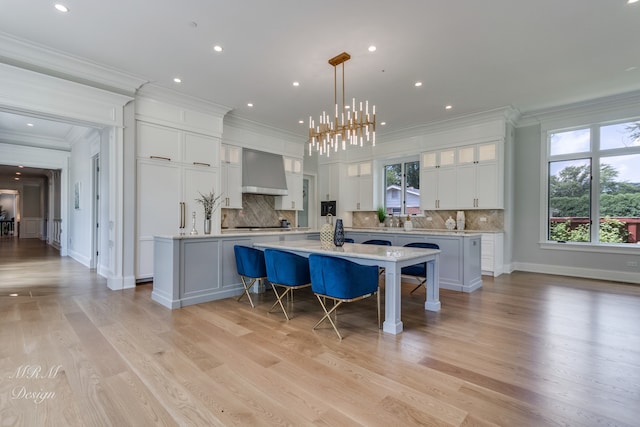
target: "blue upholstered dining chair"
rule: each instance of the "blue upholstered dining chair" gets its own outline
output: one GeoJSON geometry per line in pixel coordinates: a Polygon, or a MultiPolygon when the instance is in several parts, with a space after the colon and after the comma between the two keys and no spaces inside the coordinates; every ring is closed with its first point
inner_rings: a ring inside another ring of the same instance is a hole
{"type": "Polygon", "coordinates": [[[254,284],[262,282],[267,278],[266,266],[263,251],[248,246],[235,245],[234,249],[237,271],[241,278],[244,289],[244,293],[239,296],[238,301],[240,301],[245,294],[247,296],[252,307],[255,307],[249,291],[254,284]]]}
{"type": "Polygon", "coordinates": [[[345,302],[354,302],[377,294],[377,307],[378,325],[380,329],[380,296],[378,280],[378,267],[363,265],[338,257],[316,254],[311,254],[309,258],[309,266],[311,277],[311,286],[321,305],[325,314],[312,328],[316,329],[326,318],[330,323],[341,341],[342,337],[331,315],[337,312],[338,307],[345,302]],[[327,311],[326,299],[334,301],[333,307],[327,311]]]}
{"type": "MultiPolygon", "coordinates": [[[[414,289],[410,291],[411,294],[421,287],[422,285],[427,286],[426,282],[427,278],[427,267],[425,262],[420,264],[416,264],[409,266],[401,268],[401,274],[407,276],[413,276],[419,283],[414,289]]],[[[420,242],[407,243],[409,244],[403,245],[406,247],[413,247],[431,249],[439,249],[438,245],[434,243],[420,242]]]]}
{"type": "Polygon", "coordinates": [[[277,305],[279,304],[287,320],[291,319],[290,318],[282,302],[283,298],[290,294],[293,295],[293,290],[312,286],[311,282],[309,268],[309,264],[307,258],[285,251],[274,249],[265,249],[264,253],[267,273],[267,278],[271,284],[277,299],[270,309],[269,312],[277,305]],[[285,289],[282,293],[278,292],[277,287],[285,289]]]}
{"type": "Polygon", "coordinates": [[[355,243],[355,240],[351,238],[345,238],[344,241],[346,243],[355,243]]]}
{"type": "Polygon", "coordinates": [[[370,239],[372,240],[368,240],[361,243],[364,244],[381,245],[385,246],[392,246],[392,245],[391,241],[379,239],[370,239]]]}

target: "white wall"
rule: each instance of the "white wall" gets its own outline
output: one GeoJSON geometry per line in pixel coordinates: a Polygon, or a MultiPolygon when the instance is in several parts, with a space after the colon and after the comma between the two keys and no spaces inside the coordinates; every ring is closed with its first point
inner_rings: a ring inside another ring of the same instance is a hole
{"type": "Polygon", "coordinates": [[[543,136],[540,124],[516,129],[514,157],[514,203],[513,266],[515,270],[528,271],[640,283],[640,272],[637,267],[626,266],[628,261],[639,261],[640,253],[633,254],[615,253],[610,249],[602,248],[596,252],[591,252],[563,249],[543,249],[540,243],[540,229],[545,220],[541,206],[541,187],[543,180],[541,162],[543,136]]]}

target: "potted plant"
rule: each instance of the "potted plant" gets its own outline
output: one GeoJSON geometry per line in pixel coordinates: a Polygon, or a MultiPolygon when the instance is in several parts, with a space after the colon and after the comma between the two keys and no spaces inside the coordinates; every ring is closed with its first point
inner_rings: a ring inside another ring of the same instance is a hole
{"type": "Polygon", "coordinates": [[[379,226],[383,227],[384,226],[384,222],[387,217],[387,214],[385,209],[383,208],[385,207],[379,207],[376,212],[379,222],[379,226]]]}
{"type": "Polygon", "coordinates": [[[211,217],[213,212],[216,208],[220,200],[221,195],[216,195],[214,190],[206,194],[199,193],[201,197],[194,200],[203,206],[204,210],[204,234],[211,234],[211,217]]]}

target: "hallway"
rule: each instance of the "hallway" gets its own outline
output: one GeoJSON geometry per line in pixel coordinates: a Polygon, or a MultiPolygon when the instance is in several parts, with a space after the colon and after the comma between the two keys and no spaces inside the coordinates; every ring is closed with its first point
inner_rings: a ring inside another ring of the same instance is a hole
{"type": "Polygon", "coordinates": [[[28,296],[43,296],[47,295],[68,296],[81,294],[87,292],[96,292],[107,291],[106,279],[100,277],[93,271],[69,257],[59,257],[59,251],[39,239],[2,238],[0,242],[0,296],[4,299],[7,295],[17,293],[19,297],[28,296]]]}

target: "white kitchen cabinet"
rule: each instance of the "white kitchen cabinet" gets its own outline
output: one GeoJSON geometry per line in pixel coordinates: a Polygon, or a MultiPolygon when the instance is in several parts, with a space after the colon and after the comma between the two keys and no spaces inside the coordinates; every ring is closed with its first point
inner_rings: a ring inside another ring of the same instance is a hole
{"type": "Polygon", "coordinates": [[[504,259],[504,233],[482,233],[481,254],[481,264],[482,274],[496,277],[502,274],[504,269],[503,265],[504,259]]]}
{"type": "Polygon", "coordinates": [[[318,164],[318,171],[319,178],[318,187],[319,195],[321,201],[329,201],[333,200],[338,201],[339,197],[340,181],[340,164],[336,163],[332,163],[328,164],[318,164]]]}
{"type": "Polygon", "coordinates": [[[456,197],[456,185],[457,181],[455,156],[456,150],[454,148],[450,149],[422,153],[420,179],[421,195],[421,210],[456,209],[457,198],[456,197]]]}
{"type": "Polygon", "coordinates": [[[287,196],[276,196],[274,201],[275,209],[280,210],[303,210],[303,178],[302,159],[288,157],[284,157],[284,167],[288,193],[287,196]]]}
{"type": "Polygon", "coordinates": [[[462,147],[457,148],[457,209],[503,209],[503,187],[498,158],[500,145],[494,142],[462,147]]]}
{"type": "Polygon", "coordinates": [[[214,191],[219,187],[219,171],[218,167],[219,139],[154,124],[137,121],[137,147],[136,176],[137,180],[136,257],[136,279],[150,279],[153,275],[153,237],[157,235],[177,235],[181,230],[189,234],[192,224],[192,213],[196,212],[196,228],[201,234],[204,230],[204,214],[202,206],[195,201],[200,195],[214,191]]]}
{"type": "Polygon", "coordinates": [[[221,208],[242,209],[242,148],[240,147],[225,144],[221,144],[221,184],[220,195],[222,193],[221,208]]]}
{"type": "Polygon", "coordinates": [[[373,203],[373,173],[371,161],[352,163],[347,166],[347,179],[346,186],[349,196],[346,200],[347,204],[346,211],[370,211],[374,210],[373,203]]]}

